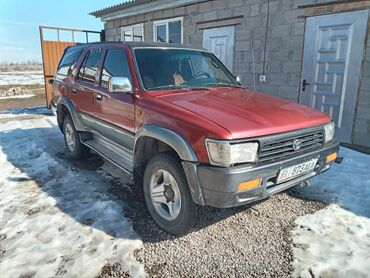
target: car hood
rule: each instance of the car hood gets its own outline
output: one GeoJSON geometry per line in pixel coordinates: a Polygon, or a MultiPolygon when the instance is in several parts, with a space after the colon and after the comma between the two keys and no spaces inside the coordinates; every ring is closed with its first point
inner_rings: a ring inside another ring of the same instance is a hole
{"type": "Polygon", "coordinates": [[[208,90],[178,91],[167,91],[156,95],[156,97],[206,118],[211,121],[228,130],[234,139],[248,138],[273,134],[311,127],[323,124],[330,121],[330,117],[327,115],[318,111],[294,102],[261,93],[252,92],[242,88],[213,88],[208,90]]]}

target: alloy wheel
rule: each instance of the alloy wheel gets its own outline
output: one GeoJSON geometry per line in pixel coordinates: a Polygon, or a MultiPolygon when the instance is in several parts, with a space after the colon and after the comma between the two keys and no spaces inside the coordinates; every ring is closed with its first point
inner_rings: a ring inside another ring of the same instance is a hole
{"type": "Polygon", "coordinates": [[[176,219],[180,213],[181,209],[181,195],[179,187],[174,177],[166,170],[160,169],[153,173],[150,180],[150,195],[152,203],[158,215],[165,220],[172,221],[176,219]]]}

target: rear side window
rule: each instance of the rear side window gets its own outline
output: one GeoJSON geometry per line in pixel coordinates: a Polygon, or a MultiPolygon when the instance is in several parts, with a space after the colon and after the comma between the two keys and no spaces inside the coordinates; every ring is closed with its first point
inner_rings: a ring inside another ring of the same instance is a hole
{"type": "Polygon", "coordinates": [[[107,53],[104,63],[100,84],[104,87],[107,88],[108,86],[108,82],[111,77],[126,77],[130,79],[131,82],[131,76],[128,64],[128,62],[126,54],[123,49],[110,49],[107,53]]]}
{"type": "Polygon", "coordinates": [[[90,83],[94,83],[96,75],[98,68],[98,64],[101,57],[102,53],[101,49],[93,49],[89,51],[89,52],[86,56],[80,69],[78,75],[77,79],[90,83]]]}
{"type": "Polygon", "coordinates": [[[61,61],[57,70],[56,77],[58,79],[64,79],[72,72],[76,65],[76,63],[81,54],[83,47],[72,47],[67,50],[63,56],[61,61]]]}

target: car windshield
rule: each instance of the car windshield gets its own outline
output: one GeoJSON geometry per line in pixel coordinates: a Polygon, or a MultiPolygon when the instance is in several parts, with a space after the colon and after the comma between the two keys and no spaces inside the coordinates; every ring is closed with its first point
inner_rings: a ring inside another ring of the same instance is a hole
{"type": "Polygon", "coordinates": [[[233,76],[226,68],[213,54],[203,51],[184,49],[160,48],[139,48],[134,50],[136,61],[143,85],[146,90],[187,89],[206,89],[212,87],[240,87],[240,85],[233,76]]]}

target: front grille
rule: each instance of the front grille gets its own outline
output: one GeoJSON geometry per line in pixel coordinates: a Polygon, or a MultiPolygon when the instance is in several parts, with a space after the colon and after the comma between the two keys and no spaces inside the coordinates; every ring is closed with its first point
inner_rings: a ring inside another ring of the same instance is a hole
{"type": "Polygon", "coordinates": [[[322,130],[312,132],[304,133],[275,140],[266,140],[265,142],[261,142],[261,145],[258,162],[280,158],[311,149],[322,146],[324,142],[324,135],[322,130]],[[301,143],[300,148],[296,151],[293,146],[295,140],[299,140],[301,143]]]}

